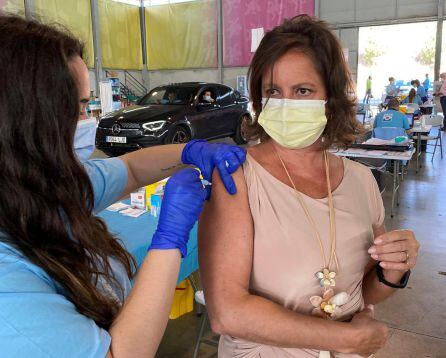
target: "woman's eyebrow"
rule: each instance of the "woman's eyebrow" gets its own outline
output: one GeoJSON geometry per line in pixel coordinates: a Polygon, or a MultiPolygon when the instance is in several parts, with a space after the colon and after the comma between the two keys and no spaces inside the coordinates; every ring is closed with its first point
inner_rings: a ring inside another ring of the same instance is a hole
{"type": "MultiPolygon", "coordinates": [[[[315,84],[311,82],[300,82],[302,83],[297,83],[293,85],[292,84],[292,88],[306,87],[316,87],[316,84],[315,84]]],[[[262,87],[265,88],[280,88],[282,87],[276,84],[265,83],[262,87]]]]}

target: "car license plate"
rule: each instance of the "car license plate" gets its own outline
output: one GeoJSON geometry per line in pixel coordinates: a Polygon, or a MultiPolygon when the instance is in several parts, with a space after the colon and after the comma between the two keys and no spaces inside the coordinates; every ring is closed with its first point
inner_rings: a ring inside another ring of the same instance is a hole
{"type": "Polygon", "coordinates": [[[106,137],[106,142],[111,143],[127,143],[127,138],[125,137],[107,136],[106,137]]]}

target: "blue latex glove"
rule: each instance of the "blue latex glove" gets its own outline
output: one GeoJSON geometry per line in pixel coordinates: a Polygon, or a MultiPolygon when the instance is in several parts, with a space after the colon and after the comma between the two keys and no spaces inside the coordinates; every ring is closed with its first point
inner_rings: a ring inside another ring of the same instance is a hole
{"type": "Polygon", "coordinates": [[[157,229],[153,237],[149,249],[160,249],[165,250],[178,248],[183,258],[187,253],[187,243],[190,232],[202,211],[207,194],[199,177],[199,172],[191,168],[187,168],[176,173],[169,179],[166,185],[157,229]]]}
{"type": "MultiPolygon", "coordinates": [[[[236,146],[218,143],[214,144],[210,144],[203,140],[193,140],[186,144],[185,148],[183,150],[181,159],[184,164],[191,164],[197,166],[202,172],[204,179],[211,181],[214,169],[216,166],[226,189],[230,194],[234,194],[237,192],[235,184],[231,175],[246,161],[246,150],[236,146]]],[[[211,188],[207,187],[208,191],[211,188]]]]}

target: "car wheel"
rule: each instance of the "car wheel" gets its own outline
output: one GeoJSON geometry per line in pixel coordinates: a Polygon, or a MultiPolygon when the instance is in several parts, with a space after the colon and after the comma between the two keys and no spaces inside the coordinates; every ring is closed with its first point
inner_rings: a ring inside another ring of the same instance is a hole
{"type": "Polygon", "coordinates": [[[233,137],[234,142],[239,145],[245,144],[247,143],[246,134],[247,127],[252,119],[247,115],[243,115],[239,121],[239,123],[237,127],[235,135],[233,137]]]}
{"type": "Polygon", "coordinates": [[[174,144],[179,144],[186,143],[190,141],[191,137],[187,129],[183,127],[176,127],[170,135],[169,135],[167,143],[174,144]]]}

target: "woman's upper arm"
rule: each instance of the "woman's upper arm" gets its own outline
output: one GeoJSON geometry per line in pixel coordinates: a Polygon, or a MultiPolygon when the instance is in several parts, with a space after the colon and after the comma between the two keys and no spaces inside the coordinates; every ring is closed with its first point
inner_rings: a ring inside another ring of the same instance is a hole
{"type": "Polygon", "coordinates": [[[248,295],[249,283],[251,272],[253,249],[253,237],[254,233],[253,222],[249,205],[247,187],[241,167],[233,176],[237,189],[237,194],[232,196],[227,193],[218,173],[214,172],[211,199],[206,205],[199,222],[199,251],[200,271],[206,298],[206,302],[211,319],[219,317],[229,305],[239,302],[241,297],[248,295]]]}

